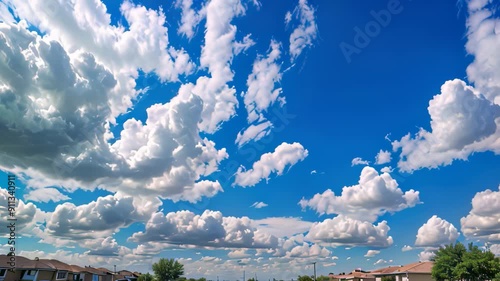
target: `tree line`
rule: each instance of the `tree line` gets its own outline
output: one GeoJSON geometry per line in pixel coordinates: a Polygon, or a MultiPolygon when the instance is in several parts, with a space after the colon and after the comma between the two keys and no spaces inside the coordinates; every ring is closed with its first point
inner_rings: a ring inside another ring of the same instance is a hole
{"type": "Polygon", "coordinates": [[[437,281],[453,281],[457,280],[468,281],[478,281],[487,280],[500,281],[500,259],[487,249],[483,251],[477,246],[469,243],[467,249],[462,243],[458,242],[454,244],[447,245],[436,251],[433,259],[434,263],[431,274],[433,279],[437,281]]]}

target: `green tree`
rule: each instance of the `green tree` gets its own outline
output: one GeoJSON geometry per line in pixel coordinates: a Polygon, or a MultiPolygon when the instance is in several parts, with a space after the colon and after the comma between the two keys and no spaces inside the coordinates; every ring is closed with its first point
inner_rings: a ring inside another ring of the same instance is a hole
{"type": "Polygon", "coordinates": [[[474,246],[473,243],[469,243],[467,250],[464,245],[458,242],[455,245],[451,244],[440,248],[436,253],[434,260],[434,265],[432,269],[432,277],[437,281],[450,280],[466,280],[470,281],[491,280],[495,278],[500,272],[500,259],[495,257],[494,254],[489,251],[482,251],[478,246],[474,246]]]}
{"type": "Polygon", "coordinates": [[[162,258],[156,263],[154,263],[152,267],[155,274],[156,281],[172,281],[177,279],[184,274],[184,268],[182,264],[177,261],[173,259],[168,259],[162,258]]]}
{"type": "Polygon", "coordinates": [[[142,274],[138,277],[138,281],[153,281],[154,279],[153,275],[149,273],[144,273],[146,274],[142,274]]]}
{"type": "Polygon", "coordinates": [[[202,277],[197,280],[198,281],[207,281],[206,278],[202,277]]]}
{"type": "Polygon", "coordinates": [[[327,276],[321,275],[317,277],[317,281],[328,281],[331,279],[327,276]]]}
{"type": "Polygon", "coordinates": [[[303,276],[298,276],[298,281],[313,281],[314,279],[314,278],[310,276],[305,275],[303,276]]]}
{"type": "Polygon", "coordinates": [[[459,242],[454,245],[450,244],[439,248],[439,250],[435,252],[434,260],[434,264],[432,268],[432,275],[433,279],[437,281],[452,280],[456,280],[456,269],[457,265],[461,263],[463,256],[467,251],[463,244],[459,242]]]}
{"type": "Polygon", "coordinates": [[[457,279],[462,279],[474,281],[479,280],[490,280],[494,278],[496,274],[500,272],[500,263],[498,258],[495,258],[494,254],[489,251],[482,251],[476,245],[475,247],[471,242],[468,246],[468,251],[463,255],[462,260],[457,266],[454,271],[454,274],[457,279]]]}

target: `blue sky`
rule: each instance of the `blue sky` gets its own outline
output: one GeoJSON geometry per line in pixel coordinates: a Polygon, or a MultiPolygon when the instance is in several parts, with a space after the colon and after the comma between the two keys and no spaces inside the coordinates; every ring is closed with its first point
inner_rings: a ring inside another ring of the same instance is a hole
{"type": "MultiPolygon", "coordinates": [[[[0,124],[2,132],[0,163],[2,175],[17,174],[18,255],[56,258],[71,263],[151,271],[151,263],[162,257],[178,258],[185,266],[186,276],[240,280],[243,273],[265,279],[290,279],[313,272],[311,262],[317,262],[319,274],[348,272],[355,268],[370,269],[428,259],[440,245],[457,241],[477,243],[500,255],[500,193],[499,189],[500,117],[500,46],[498,9],[492,1],[439,1],[431,6],[423,1],[259,1],[255,0],[167,1],[29,1],[0,1],[0,124]]],[[[7,206],[6,179],[0,199],[7,206]]],[[[0,208],[1,217],[8,218],[7,210],[0,208]]]]}

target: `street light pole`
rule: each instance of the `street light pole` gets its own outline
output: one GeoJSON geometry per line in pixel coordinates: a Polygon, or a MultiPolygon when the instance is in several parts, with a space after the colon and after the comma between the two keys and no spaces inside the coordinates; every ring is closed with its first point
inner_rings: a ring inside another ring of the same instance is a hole
{"type": "Polygon", "coordinates": [[[316,279],[316,262],[313,262],[314,270],[314,281],[318,281],[316,279]]]}

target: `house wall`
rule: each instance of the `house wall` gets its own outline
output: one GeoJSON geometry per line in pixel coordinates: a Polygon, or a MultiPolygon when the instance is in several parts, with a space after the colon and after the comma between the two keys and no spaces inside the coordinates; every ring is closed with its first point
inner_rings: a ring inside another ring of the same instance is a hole
{"type": "Polygon", "coordinates": [[[51,281],[51,280],[55,279],[54,274],[56,273],[52,271],[47,271],[39,270],[38,273],[38,277],[37,275],[36,281],[51,281]]]}
{"type": "Polygon", "coordinates": [[[102,281],[113,281],[113,276],[111,275],[106,275],[102,276],[102,281]]]}
{"type": "Polygon", "coordinates": [[[12,272],[8,270],[7,271],[5,278],[1,279],[0,280],[7,281],[17,281],[21,280],[22,275],[22,270],[16,270],[13,272],[12,272]]]}
{"type": "Polygon", "coordinates": [[[86,273],[80,278],[84,280],[82,281],[92,281],[92,274],[88,273],[86,273]]]}
{"type": "Polygon", "coordinates": [[[424,273],[420,274],[414,273],[410,273],[408,277],[409,277],[407,281],[433,281],[432,276],[430,273],[424,273]]]}

